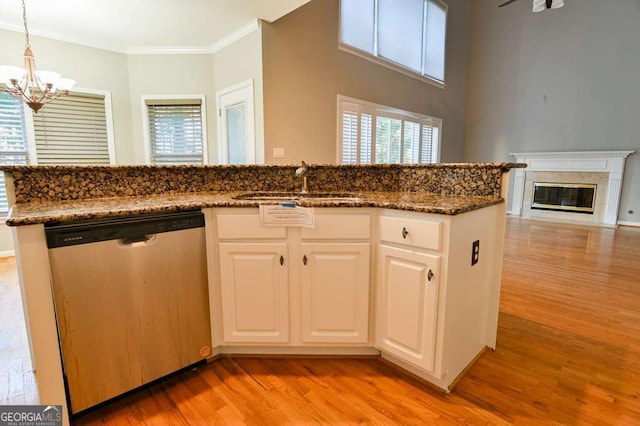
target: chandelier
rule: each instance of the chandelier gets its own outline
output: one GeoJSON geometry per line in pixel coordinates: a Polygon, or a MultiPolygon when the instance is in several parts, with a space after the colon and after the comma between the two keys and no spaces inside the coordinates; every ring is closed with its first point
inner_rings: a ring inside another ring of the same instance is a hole
{"type": "Polygon", "coordinates": [[[36,71],[35,60],[33,53],[30,46],[29,34],[27,26],[26,10],[25,1],[22,0],[23,19],[25,35],[24,69],[16,66],[0,66],[0,91],[6,92],[27,104],[36,113],[46,104],[62,96],[66,96],[75,83],[75,81],[67,78],[61,78],[59,73],[48,71],[36,71]]]}

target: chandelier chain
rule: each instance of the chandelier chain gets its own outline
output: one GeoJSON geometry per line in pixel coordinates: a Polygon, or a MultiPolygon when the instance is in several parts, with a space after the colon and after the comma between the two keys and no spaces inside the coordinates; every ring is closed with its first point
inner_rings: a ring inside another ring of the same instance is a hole
{"type": "Polygon", "coordinates": [[[30,48],[30,42],[27,21],[26,11],[25,0],[22,0],[23,14],[23,22],[25,30],[25,42],[26,48],[30,48]]]}

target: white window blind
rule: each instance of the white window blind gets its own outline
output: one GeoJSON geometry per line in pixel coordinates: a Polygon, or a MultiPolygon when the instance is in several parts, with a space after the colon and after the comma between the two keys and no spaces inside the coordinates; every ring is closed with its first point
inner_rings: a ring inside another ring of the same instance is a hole
{"type": "MultiPolygon", "coordinates": [[[[24,115],[24,106],[20,101],[3,92],[0,92],[0,163],[6,165],[23,165],[28,163],[28,148],[26,134],[24,115]]],[[[0,173],[0,212],[5,213],[8,209],[6,187],[3,173],[0,173]]]]}
{"type": "Polygon", "coordinates": [[[204,164],[204,152],[202,105],[200,100],[186,100],[182,102],[173,99],[170,103],[163,101],[146,100],[149,126],[150,152],[150,160],[153,165],[204,164]]]}
{"type": "Polygon", "coordinates": [[[387,64],[395,64],[400,68],[430,78],[439,82],[444,82],[445,49],[446,32],[447,6],[440,0],[340,0],[340,40],[343,46],[355,48],[354,53],[369,59],[381,60],[387,64]]]}
{"type": "Polygon", "coordinates": [[[339,162],[343,164],[396,164],[435,163],[439,161],[442,120],[437,118],[392,108],[355,99],[338,96],[339,124],[339,162]]]}
{"type": "Polygon", "coordinates": [[[109,145],[105,104],[105,96],[96,94],[72,93],[48,104],[33,117],[37,164],[42,165],[73,165],[110,164],[109,145]]]}

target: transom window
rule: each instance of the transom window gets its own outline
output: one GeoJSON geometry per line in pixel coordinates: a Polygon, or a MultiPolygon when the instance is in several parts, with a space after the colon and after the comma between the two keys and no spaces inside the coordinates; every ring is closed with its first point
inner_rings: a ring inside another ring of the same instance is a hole
{"type": "Polygon", "coordinates": [[[369,59],[380,60],[384,63],[434,80],[440,83],[444,82],[447,6],[439,0],[340,0],[340,45],[347,50],[369,59]]]}
{"type": "Polygon", "coordinates": [[[344,164],[392,164],[435,163],[440,161],[440,139],[442,124],[441,119],[397,109],[356,99],[338,96],[338,162],[344,164]]]}

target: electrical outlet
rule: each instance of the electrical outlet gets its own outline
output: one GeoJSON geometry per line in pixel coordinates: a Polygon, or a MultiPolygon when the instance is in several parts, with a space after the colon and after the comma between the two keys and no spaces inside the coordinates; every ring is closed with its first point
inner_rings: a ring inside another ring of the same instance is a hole
{"type": "Polygon", "coordinates": [[[477,240],[472,243],[471,265],[472,266],[478,263],[479,259],[479,254],[480,242],[481,241],[477,240]]]}
{"type": "Polygon", "coordinates": [[[284,148],[273,148],[273,158],[284,158],[285,156],[285,152],[284,148]]]}

